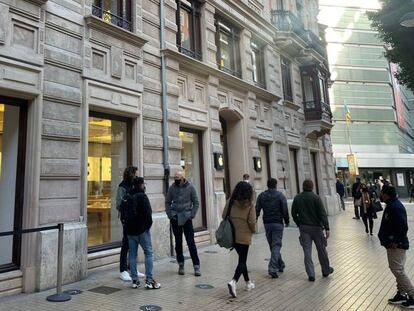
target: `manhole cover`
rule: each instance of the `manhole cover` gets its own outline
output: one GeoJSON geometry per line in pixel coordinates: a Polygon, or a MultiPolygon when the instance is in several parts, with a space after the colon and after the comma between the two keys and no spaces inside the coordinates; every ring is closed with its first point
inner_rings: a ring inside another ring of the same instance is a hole
{"type": "Polygon", "coordinates": [[[120,290],[122,289],[116,288],[105,286],[101,286],[88,290],[91,292],[103,294],[108,295],[114,293],[118,291],[122,291],[120,290]]]}
{"type": "Polygon", "coordinates": [[[211,250],[206,250],[205,253],[212,254],[216,254],[219,252],[211,250]]]}
{"type": "Polygon", "coordinates": [[[194,286],[200,289],[213,289],[214,287],[214,286],[207,284],[198,284],[194,286]]]}
{"type": "Polygon", "coordinates": [[[162,307],[155,305],[146,305],[142,306],[138,309],[145,311],[157,311],[162,310],[162,307]]]}
{"type": "Polygon", "coordinates": [[[70,289],[72,290],[67,290],[63,292],[70,295],[77,295],[82,293],[84,291],[76,289],[70,289]]]}

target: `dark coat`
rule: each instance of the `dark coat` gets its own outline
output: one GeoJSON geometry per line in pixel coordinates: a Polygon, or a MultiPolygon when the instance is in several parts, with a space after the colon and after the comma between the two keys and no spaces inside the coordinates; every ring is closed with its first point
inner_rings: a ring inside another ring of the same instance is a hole
{"type": "Polygon", "coordinates": [[[262,208],[263,210],[263,223],[265,224],[274,223],[289,224],[289,216],[286,197],[280,192],[275,189],[268,189],[260,194],[257,199],[256,204],[256,217],[259,218],[262,208]]]}
{"type": "Polygon", "coordinates": [[[195,188],[190,182],[186,181],[180,185],[172,184],[169,189],[167,195],[165,202],[165,207],[166,213],[169,219],[176,218],[179,226],[183,226],[188,220],[194,218],[198,210],[199,206],[199,202],[197,194],[195,188]]]}
{"type": "Polygon", "coordinates": [[[295,196],[292,206],[292,217],[297,226],[304,225],[319,226],[326,230],[329,230],[329,224],[325,208],[320,197],[311,191],[305,191],[295,196]]]}
{"type": "Polygon", "coordinates": [[[381,245],[387,248],[392,244],[397,244],[397,247],[403,249],[407,250],[409,247],[409,241],[407,235],[408,227],[406,210],[404,206],[398,199],[394,199],[386,202],[386,208],[384,209],[381,224],[378,235],[381,245]]]}
{"type": "Polygon", "coordinates": [[[345,189],[343,184],[338,180],[336,183],[336,192],[340,195],[338,196],[343,197],[345,193],[345,189]]]}
{"type": "Polygon", "coordinates": [[[126,219],[125,224],[124,223],[126,234],[135,236],[143,233],[151,228],[153,222],[152,217],[152,211],[151,206],[149,200],[147,196],[144,192],[138,192],[133,195],[133,207],[135,210],[135,216],[130,219],[126,219]]]}

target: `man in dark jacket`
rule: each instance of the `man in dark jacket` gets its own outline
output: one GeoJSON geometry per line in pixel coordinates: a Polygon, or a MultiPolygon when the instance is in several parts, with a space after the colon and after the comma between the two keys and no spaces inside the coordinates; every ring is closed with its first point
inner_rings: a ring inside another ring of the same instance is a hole
{"type": "MultiPolygon", "coordinates": [[[[120,213],[121,209],[121,205],[124,201],[125,196],[129,193],[133,192],[133,184],[134,178],[138,177],[138,168],[134,166],[129,166],[124,169],[123,175],[123,180],[119,185],[117,190],[116,201],[116,208],[120,213]]],[[[131,281],[131,278],[128,272],[128,248],[129,250],[128,242],[128,238],[125,232],[125,227],[122,223],[123,229],[123,235],[121,247],[120,258],[120,278],[124,281],[131,281]]],[[[145,277],[145,275],[138,271],[138,277],[145,277]]]]}
{"type": "Polygon", "coordinates": [[[360,191],[360,187],[361,181],[359,177],[358,178],[357,176],[356,181],[352,186],[352,194],[354,205],[354,210],[355,216],[352,218],[358,220],[360,219],[360,215],[359,210],[360,209],[362,205],[361,203],[361,199],[362,195],[360,191]]]}
{"type": "Polygon", "coordinates": [[[315,282],[315,276],[314,265],[312,259],[312,242],[314,242],[317,249],[319,259],[322,270],[323,277],[327,277],[335,270],[330,265],[328,255],[326,248],[329,235],[329,224],[326,212],[320,197],[313,192],[313,184],[312,180],[305,180],[303,183],[303,192],[297,195],[294,199],[292,206],[292,217],[294,221],[299,228],[300,234],[299,241],[303,248],[305,268],[308,275],[308,281],[315,282]],[[325,235],[323,234],[323,230],[325,230],[325,235]]]}
{"type": "Polygon", "coordinates": [[[125,230],[128,236],[129,248],[129,260],[132,282],[132,288],[137,288],[140,284],[138,280],[137,269],[137,257],[138,245],[141,245],[145,256],[145,272],[146,276],[145,287],[147,289],[160,289],[160,284],[155,281],[153,277],[153,254],[150,230],[153,222],[152,219],[152,211],[150,203],[146,194],[145,193],[145,185],[143,177],[137,177],[134,181],[135,194],[133,194],[131,206],[128,206],[127,216],[124,224],[125,230]]]}
{"type": "Polygon", "coordinates": [[[284,228],[283,223],[287,226],[289,225],[289,216],[286,197],[280,192],[276,190],[277,180],[272,178],[267,181],[268,189],[259,195],[256,202],[256,215],[258,219],[263,208],[263,221],[265,228],[267,241],[268,241],[271,253],[271,258],[268,267],[268,273],[273,278],[278,278],[277,271],[283,272],[285,265],[282,259],[280,252],[282,245],[283,232],[284,228]]]}
{"type": "Polygon", "coordinates": [[[344,200],[345,190],[344,186],[341,182],[339,178],[337,178],[336,185],[336,191],[339,196],[340,196],[341,206],[344,211],[345,209],[345,205],[344,200]]]}
{"type": "Polygon", "coordinates": [[[177,262],[179,266],[178,274],[185,275],[184,265],[184,261],[182,241],[182,235],[184,233],[194,268],[194,276],[201,276],[200,267],[200,263],[194,238],[194,231],[192,219],[194,219],[199,207],[199,202],[195,188],[190,182],[185,179],[182,172],[178,171],[174,177],[174,184],[171,185],[168,191],[165,203],[166,214],[170,220],[175,239],[176,246],[175,247],[177,262]]]}
{"type": "Polygon", "coordinates": [[[378,235],[381,245],[386,247],[389,267],[396,279],[397,285],[397,292],[395,296],[387,301],[391,304],[399,304],[407,308],[414,308],[414,288],[404,269],[406,258],[406,252],[409,247],[409,241],[407,235],[408,228],[406,211],[404,205],[398,200],[395,187],[383,185],[380,196],[381,201],[386,203],[378,235]]]}

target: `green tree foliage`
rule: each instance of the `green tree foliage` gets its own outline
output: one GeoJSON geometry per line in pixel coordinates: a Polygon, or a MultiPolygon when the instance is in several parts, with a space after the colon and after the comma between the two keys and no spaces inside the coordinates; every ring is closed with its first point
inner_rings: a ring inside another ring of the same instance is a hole
{"type": "Polygon", "coordinates": [[[381,0],[382,8],[379,12],[373,12],[368,14],[374,29],[378,31],[380,36],[388,47],[386,54],[387,59],[391,62],[398,64],[400,69],[396,76],[400,83],[405,85],[413,91],[414,91],[414,28],[410,28],[402,27],[399,22],[402,16],[408,12],[414,12],[414,0],[381,0]]]}

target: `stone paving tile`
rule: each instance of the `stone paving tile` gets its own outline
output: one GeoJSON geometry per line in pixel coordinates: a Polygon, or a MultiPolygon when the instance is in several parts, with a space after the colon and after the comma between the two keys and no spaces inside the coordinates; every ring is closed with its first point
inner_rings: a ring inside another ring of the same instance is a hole
{"type": "MultiPolygon", "coordinates": [[[[239,281],[238,298],[230,300],[226,285],[232,276],[236,263],[237,255],[214,245],[200,249],[203,277],[197,278],[193,277],[191,263],[187,260],[185,277],[176,275],[177,266],[168,258],[155,262],[155,277],[162,285],[162,289],[151,291],[142,288],[136,289],[129,288],[131,284],[119,281],[117,269],[91,274],[85,281],[67,285],[63,289],[82,289],[83,293],[72,297],[71,301],[63,303],[49,303],[44,298],[53,293],[53,290],[32,294],[23,294],[0,299],[0,310],[10,311],[27,310],[45,311],[54,310],[104,311],[120,310],[124,311],[137,310],[143,305],[152,304],[161,306],[163,310],[291,310],[317,311],[324,310],[400,310],[387,304],[387,299],[395,293],[394,279],[387,266],[385,250],[381,247],[376,236],[367,236],[364,231],[362,221],[353,220],[351,207],[348,203],[346,212],[330,218],[331,228],[331,237],[328,242],[328,248],[331,264],[335,269],[334,274],[327,278],[322,278],[315,250],[313,255],[316,266],[316,282],[308,283],[303,264],[303,253],[298,241],[298,229],[293,227],[285,229],[282,254],[287,266],[284,273],[281,273],[278,279],[269,279],[267,273],[269,252],[264,234],[259,234],[254,237],[253,245],[249,253],[248,265],[251,279],[256,282],[256,289],[250,292],[244,291],[244,280],[239,281]],[[120,291],[107,295],[88,291],[99,286],[107,286],[121,289],[120,291]],[[194,287],[198,284],[211,284],[213,289],[201,289],[194,287]],[[218,253],[209,253],[204,251],[215,251],[218,253]]],[[[410,241],[414,239],[414,204],[406,204],[409,215],[410,241]]],[[[414,278],[414,260],[411,249],[408,253],[406,268],[410,277],[414,278]]],[[[378,231],[380,218],[374,223],[374,232],[378,231]]],[[[140,265],[140,271],[144,271],[144,267],[140,265]]]]}

